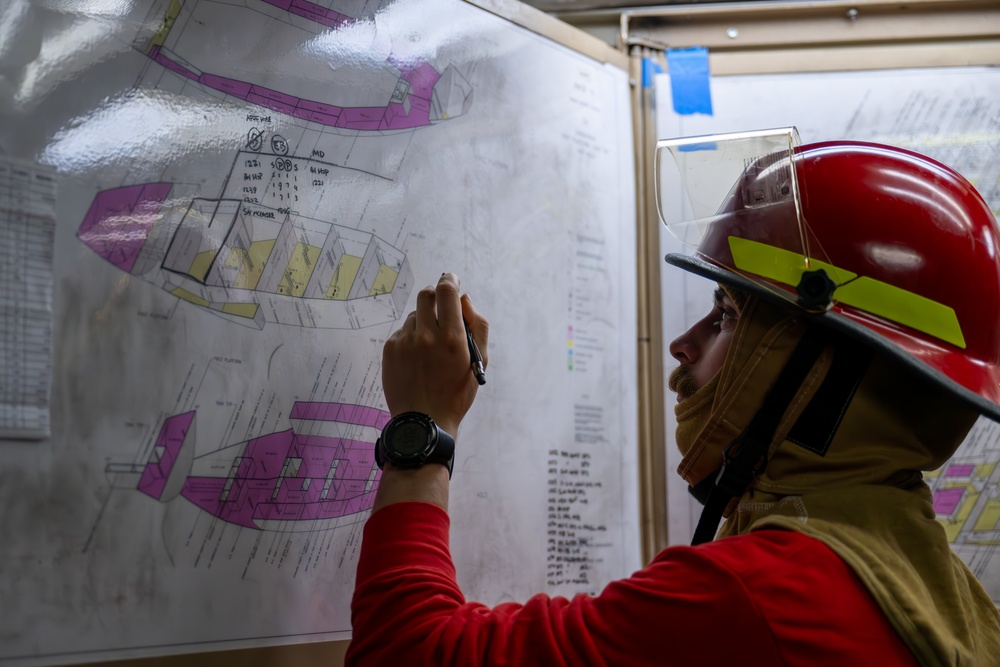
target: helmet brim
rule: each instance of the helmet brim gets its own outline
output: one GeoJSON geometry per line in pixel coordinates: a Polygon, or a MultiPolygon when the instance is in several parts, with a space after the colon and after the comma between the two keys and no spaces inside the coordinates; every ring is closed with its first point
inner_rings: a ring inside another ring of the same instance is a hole
{"type": "MultiPolygon", "coordinates": [[[[800,312],[811,322],[841,333],[861,342],[877,352],[893,358],[920,375],[934,382],[965,402],[985,416],[1000,424],[1000,404],[958,382],[934,365],[920,361],[920,357],[928,357],[927,343],[916,338],[910,339],[895,326],[883,326],[876,320],[865,317],[865,325],[860,322],[860,318],[835,306],[830,310],[819,313],[800,312]],[[878,333],[869,327],[879,327],[878,333]]],[[[791,308],[796,306],[772,290],[727,269],[694,256],[672,253],[665,256],[666,263],[700,276],[755,295],[767,301],[791,308]]],[[[1000,368],[981,361],[975,362],[959,352],[942,348],[931,358],[931,362],[950,369],[961,377],[973,379],[981,387],[1000,387],[1000,368]]],[[[1000,390],[996,398],[1000,402],[1000,390]]]]}

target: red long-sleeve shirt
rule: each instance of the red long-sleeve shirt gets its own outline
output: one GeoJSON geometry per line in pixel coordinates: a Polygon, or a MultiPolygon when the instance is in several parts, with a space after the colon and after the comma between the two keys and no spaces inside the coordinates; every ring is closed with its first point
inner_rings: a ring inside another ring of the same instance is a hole
{"type": "Polygon", "coordinates": [[[661,552],[650,565],[629,578],[610,583],[598,596],[578,595],[571,600],[537,594],[524,604],[506,603],[493,608],[466,601],[457,584],[448,544],[449,516],[437,506],[423,503],[398,503],[374,513],[365,527],[352,610],[354,636],[346,657],[346,666],[492,665],[530,666],[591,665],[759,665],[774,666],[917,665],[859,580],[836,555],[818,540],[790,531],[764,530],[695,547],[671,547],[661,552]]]}

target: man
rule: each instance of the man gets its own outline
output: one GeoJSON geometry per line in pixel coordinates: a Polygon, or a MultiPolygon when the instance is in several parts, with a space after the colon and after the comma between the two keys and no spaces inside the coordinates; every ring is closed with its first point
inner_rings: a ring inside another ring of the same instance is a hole
{"type": "Polygon", "coordinates": [[[943,165],[897,148],[844,142],[775,150],[771,134],[742,149],[727,136],[674,145],[683,171],[707,149],[715,175],[719,153],[734,153],[739,177],[679,235],[698,229],[697,257],[670,255],[667,261],[720,283],[711,312],[669,346],[680,366],[669,382],[679,395],[677,441],[684,456],[679,472],[707,506],[692,547],[669,547],[633,577],[609,584],[601,594],[568,600],[543,596],[490,609],[466,601],[457,586],[448,548],[447,493],[453,442],[444,434],[431,447],[427,414],[452,436],[475,397],[463,318],[486,359],[488,326],[449,273],[418,295],[417,309],[385,345],[383,379],[389,410],[401,418],[399,431],[385,428],[377,457],[386,464],[374,512],[366,527],[353,608],[354,638],[346,659],[350,665],[854,665],[1000,665],[1000,614],[966,567],[950,551],[919,470],[933,470],[948,459],[981,413],[1000,420],[1000,232],[987,206],[964,179],[943,165]],[[721,516],[727,519],[712,542],[721,516]]]}

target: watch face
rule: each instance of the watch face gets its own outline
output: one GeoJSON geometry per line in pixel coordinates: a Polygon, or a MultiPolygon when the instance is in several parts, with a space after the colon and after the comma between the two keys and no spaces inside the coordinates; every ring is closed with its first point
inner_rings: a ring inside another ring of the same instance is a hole
{"type": "Polygon", "coordinates": [[[453,437],[439,428],[427,414],[416,412],[406,412],[395,416],[384,426],[381,437],[376,441],[375,452],[376,462],[380,469],[387,463],[403,468],[418,468],[428,462],[446,465],[450,477],[453,469],[455,446],[453,437]]]}
{"type": "Polygon", "coordinates": [[[404,422],[396,427],[393,432],[391,441],[393,449],[399,454],[405,456],[416,454],[422,451],[427,447],[428,439],[428,434],[426,428],[421,424],[413,422],[404,422]]]}

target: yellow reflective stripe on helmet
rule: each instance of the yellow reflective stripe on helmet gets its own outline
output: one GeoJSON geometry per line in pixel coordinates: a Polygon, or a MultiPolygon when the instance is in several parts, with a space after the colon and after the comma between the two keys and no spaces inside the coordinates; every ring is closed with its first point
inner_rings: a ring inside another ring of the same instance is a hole
{"type": "Polygon", "coordinates": [[[730,236],[729,245],[736,268],[794,287],[798,284],[803,272],[823,268],[838,286],[832,298],[837,302],[854,307],[917,330],[964,349],[966,345],[955,311],[950,307],[879,280],[862,276],[812,258],[807,267],[804,255],[754,241],[730,236]]]}
{"type": "Polygon", "coordinates": [[[735,266],[740,269],[793,287],[799,284],[802,275],[805,271],[824,269],[835,284],[840,285],[857,277],[854,273],[838,268],[814,258],[807,261],[804,255],[751,240],[730,236],[728,240],[735,266]]]}
{"type": "Polygon", "coordinates": [[[955,312],[952,308],[914,293],[869,277],[861,277],[852,282],[837,288],[834,293],[834,300],[856,307],[928,334],[964,349],[966,345],[962,331],[955,312]]]}

